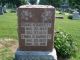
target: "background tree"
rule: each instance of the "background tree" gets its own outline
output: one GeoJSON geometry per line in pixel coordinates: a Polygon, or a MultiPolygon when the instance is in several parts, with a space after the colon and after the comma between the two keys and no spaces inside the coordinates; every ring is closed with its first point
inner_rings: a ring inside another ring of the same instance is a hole
{"type": "Polygon", "coordinates": [[[14,5],[16,5],[16,7],[20,7],[19,6],[26,3],[25,0],[0,0],[0,4],[3,6],[8,3],[14,5]]]}
{"type": "Polygon", "coordinates": [[[71,8],[75,8],[80,9],[80,0],[69,0],[69,4],[71,8]]]}
{"type": "Polygon", "coordinates": [[[0,0],[0,5],[3,7],[7,2],[7,0],[0,0]]]}
{"type": "Polygon", "coordinates": [[[47,5],[52,5],[56,7],[60,7],[61,1],[63,0],[41,0],[40,3],[40,4],[47,5]]]}
{"type": "Polygon", "coordinates": [[[16,7],[20,7],[18,6],[22,5],[26,3],[25,0],[7,0],[7,2],[11,4],[16,5],[16,7]]]}
{"type": "MultiPolygon", "coordinates": [[[[3,6],[8,3],[9,4],[11,4],[17,7],[19,7],[21,5],[26,4],[26,0],[0,0],[1,7],[2,6],[3,6]]],[[[58,7],[59,8],[60,7],[63,0],[40,0],[40,4],[45,5],[53,5],[54,7],[58,7]]],[[[80,9],[80,0],[69,0],[69,7],[73,8],[77,8],[80,9]]]]}

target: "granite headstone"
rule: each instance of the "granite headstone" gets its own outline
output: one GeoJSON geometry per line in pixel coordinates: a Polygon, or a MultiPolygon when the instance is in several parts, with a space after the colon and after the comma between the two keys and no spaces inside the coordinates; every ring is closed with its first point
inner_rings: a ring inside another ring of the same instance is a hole
{"type": "Polygon", "coordinates": [[[22,50],[32,51],[30,50],[35,51],[48,51],[53,49],[54,45],[53,46],[54,36],[54,20],[55,16],[54,18],[55,12],[55,11],[54,7],[46,5],[47,6],[41,5],[29,5],[31,6],[27,5],[23,5],[25,6],[20,6],[18,9],[18,16],[19,20],[18,21],[18,28],[19,42],[19,49],[22,50]]]}
{"type": "Polygon", "coordinates": [[[18,19],[18,31],[19,43],[19,47],[15,54],[15,60],[57,60],[56,50],[55,50],[53,42],[54,42],[54,28],[55,12],[55,8],[53,6],[45,5],[22,5],[24,6],[20,6],[17,11],[18,19]]]}

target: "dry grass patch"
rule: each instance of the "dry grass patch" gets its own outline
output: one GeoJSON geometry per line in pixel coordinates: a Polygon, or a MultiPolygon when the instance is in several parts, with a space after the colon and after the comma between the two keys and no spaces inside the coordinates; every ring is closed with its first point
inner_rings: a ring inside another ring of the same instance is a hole
{"type": "Polygon", "coordinates": [[[16,50],[18,46],[17,40],[14,39],[2,38],[0,40],[0,60],[13,60],[13,57],[16,50]]]}

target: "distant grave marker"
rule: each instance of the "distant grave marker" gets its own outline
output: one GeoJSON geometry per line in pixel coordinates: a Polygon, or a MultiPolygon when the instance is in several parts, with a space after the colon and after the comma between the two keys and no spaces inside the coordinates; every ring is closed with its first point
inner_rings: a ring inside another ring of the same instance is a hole
{"type": "Polygon", "coordinates": [[[80,17],[79,12],[75,10],[75,12],[74,10],[72,17],[73,15],[73,19],[78,20],[80,19],[80,17]]]}
{"type": "Polygon", "coordinates": [[[0,15],[3,15],[3,7],[0,6],[0,15]]]}
{"type": "Polygon", "coordinates": [[[61,9],[63,12],[67,10],[69,7],[69,5],[68,0],[62,0],[61,9]]]}

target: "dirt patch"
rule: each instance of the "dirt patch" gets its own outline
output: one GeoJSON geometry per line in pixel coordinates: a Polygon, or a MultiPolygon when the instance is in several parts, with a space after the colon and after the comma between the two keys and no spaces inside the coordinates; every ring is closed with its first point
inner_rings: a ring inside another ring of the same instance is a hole
{"type": "Polygon", "coordinates": [[[7,48],[9,48],[12,52],[13,53],[17,50],[18,44],[17,40],[15,39],[0,39],[0,49],[7,48]]]}
{"type": "Polygon", "coordinates": [[[1,45],[0,43],[0,50],[3,46],[2,43],[1,45]]]}
{"type": "Polygon", "coordinates": [[[11,44],[13,45],[9,47],[13,53],[15,53],[18,47],[18,43],[16,42],[13,43],[15,44],[11,44]]]}

